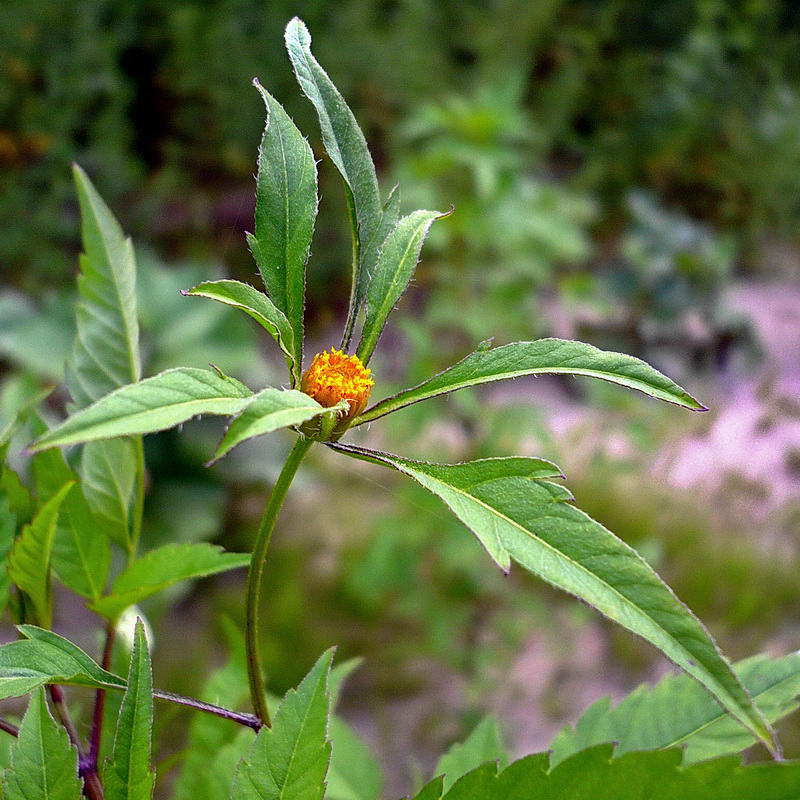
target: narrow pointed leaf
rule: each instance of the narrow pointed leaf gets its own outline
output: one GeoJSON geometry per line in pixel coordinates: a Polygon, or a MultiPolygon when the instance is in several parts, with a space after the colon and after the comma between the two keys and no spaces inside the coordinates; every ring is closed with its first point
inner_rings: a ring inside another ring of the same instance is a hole
{"type": "Polygon", "coordinates": [[[390,192],[382,210],[380,219],[369,240],[365,242],[363,259],[364,267],[360,273],[356,299],[359,307],[367,296],[367,291],[371,280],[374,275],[380,252],[387,238],[396,226],[400,218],[400,194],[399,185],[395,185],[390,192]]]}
{"type": "Polygon", "coordinates": [[[334,407],[323,407],[312,398],[300,391],[268,388],[256,394],[244,410],[232,420],[219,445],[214,456],[214,460],[221,458],[237,445],[248,439],[275,431],[280,428],[301,424],[305,421],[334,410],[346,410],[348,404],[344,402],[334,407]]]}
{"type": "Polygon", "coordinates": [[[203,577],[246,566],[249,562],[249,555],[226,552],[221,548],[207,543],[185,543],[181,544],[169,544],[149,552],[135,561],[114,580],[111,594],[90,604],[92,609],[108,619],[114,620],[127,608],[164,589],[181,581],[203,577]]]}
{"type": "Polygon", "coordinates": [[[140,618],[137,622],[126,690],[121,704],[111,758],[104,771],[105,800],[151,800],[153,792],[155,776],[150,764],[153,717],[152,675],[149,652],[143,624],[140,618]]]}
{"type": "Polygon", "coordinates": [[[541,374],[562,374],[594,377],[640,391],[650,396],[694,410],[706,410],[701,404],[673,381],[639,359],[623,354],[600,350],[582,342],[549,338],[528,342],[518,342],[494,348],[480,348],[459,362],[424,382],[379,402],[357,417],[354,424],[363,424],[414,403],[464,388],[518,377],[541,374]]]}
{"type": "Polygon", "coordinates": [[[296,690],[290,690],[279,707],[271,728],[262,728],[252,745],[248,754],[238,767],[230,796],[232,800],[322,800],[325,790],[325,780],[330,760],[331,746],[328,740],[328,722],[330,711],[328,687],[328,677],[333,654],[330,649],[321,657],[296,690]]]}
{"type": "Polygon", "coordinates": [[[434,220],[442,214],[436,211],[419,210],[401,219],[388,236],[381,248],[374,272],[370,277],[366,301],[366,313],[358,355],[365,364],[369,361],[390,313],[406,289],[419,259],[423,243],[434,220]]]}
{"type": "Polygon", "coordinates": [[[311,36],[305,24],[296,17],[287,26],[285,36],[286,47],[300,87],[314,106],[319,119],[323,143],[330,158],[343,178],[351,220],[354,250],[352,287],[347,328],[350,332],[362,298],[359,294],[365,284],[362,274],[370,271],[372,263],[364,261],[368,255],[373,258],[377,255],[377,247],[370,245],[383,216],[375,168],[364,137],[352,112],[331,80],[313,56],[311,50],[311,36]]]}
{"type": "Polygon", "coordinates": [[[5,773],[3,784],[5,800],[82,800],[82,785],[78,775],[78,756],[63,727],[55,722],[48,709],[43,690],[39,690],[32,695],[20,728],[19,736],[11,749],[11,764],[5,773]]]}
{"type": "Polygon", "coordinates": [[[497,720],[491,716],[487,716],[470,734],[464,742],[453,745],[449,751],[441,757],[434,771],[434,775],[443,775],[445,779],[444,784],[445,790],[449,789],[457,780],[468,772],[485,763],[494,761],[503,766],[508,762],[501,732],[497,720]]]}
{"type": "Polygon", "coordinates": [[[39,438],[30,446],[31,451],[133,434],[145,434],[167,429],[202,414],[232,415],[242,411],[253,394],[246,386],[234,379],[209,370],[193,368],[177,368],[120,388],[70,417],[60,425],[39,438]]]}
{"type": "Polygon", "coordinates": [[[634,550],[593,519],[556,494],[549,483],[510,471],[505,476],[501,472],[505,458],[453,465],[427,464],[350,446],[331,445],[341,452],[387,466],[409,475],[445,501],[457,517],[474,532],[498,562],[509,557],[549,583],[589,603],[605,615],[650,642],[704,686],[727,711],[771,748],[775,748],[773,735],[765,719],[702,624],[634,550]]]}
{"type": "Polygon", "coordinates": [[[51,558],[58,519],[59,509],[68,492],[75,484],[71,482],[66,484],[51,498],[45,503],[15,541],[9,556],[9,575],[14,583],[23,591],[32,602],[38,622],[48,627],[51,623],[52,611],[51,558]]]}
{"type": "Polygon", "coordinates": [[[268,296],[248,284],[232,280],[220,280],[211,282],[205,282],[184,292],[184,296],[195,296],[209,298],[243,311],[264,328],[275,340],[283,352],[292,375],[293,385],[299,385],[301,364],[296,360],[295,334],[284,312],[279,309],[268,296]]]}
{"type": "Polygon", "coordinates": [[[267,124],[259,147],[255,223],[255,234],[248,237],[249,244],[271,299],[287,318],[294,336],[285,344],[291,348],[294,376],[301,370],[306,262],[309,254],[317,208],[317,181],[316,164],[310,146],[281,106],[256,80],[256,86],[264,100],[267,112],[267,124]]]}

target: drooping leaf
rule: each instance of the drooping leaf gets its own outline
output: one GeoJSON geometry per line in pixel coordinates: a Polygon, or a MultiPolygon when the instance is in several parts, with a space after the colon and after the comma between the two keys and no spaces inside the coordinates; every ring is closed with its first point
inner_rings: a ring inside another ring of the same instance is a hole
{"type": "Polygon", "coordinates": [[[77,308],[77,335],[67,374],[67,385],[77,405],[83,407],[97,400],[120,386],[139,380],[138,329],[136,298],[136,267],[132,244],[124,235],[118,223],[82,169],[75,165],[74,174],[81,211],[83,252],[78,285],[80,299],[77,308]]]}
{"type": "Polygon", "coordinates": [[[51,625],[52,611],[51,557],[54,543],[60,505],[75,483],[68,482],[53,497],[48,500],[36,514],[30,524],[26,525],[14,543],[9,555],[8,570],[10,578],[30,599],[40,624],[47,626],[51,625]]]}
{"type": "Polygon", "coordinates": [[[19,630],[27,639],[14,641],[0,646],[0,699],[20,696],[48,683],[83,686],[90,688],[108,688],[117,689],[125,687],[125,681],[100,667],[83,651],[74,644],[50,631],[30,625],[20,625],[19,630]]]}
{"type": "Polygon", "coordinates": [[[331,411],[346,410],[347,404],[345,400],[333,407],[323,407],[308,395],[296,390],[282,390],[269,387],[256,394],[243,411],[231,421],[214,455],[214,460],[220,459],[236,446],[249,439],[289,426],[298,425],[308,420],[331,411]]]}
{"type": "Polygon", "coordinates": [[[121,704],[111,758],[106,765],[104,772],[105,800],[151,800],[154,787],[155,776],[150,763],[153,720],[153,696],[152,675],[149,652],[143,622],[137,619],[126,690],[121,704]]]}
{"type": "Polygon", "coordinates": [[[330,759],[331,747],[328,739],[329,697],[327,685],[333,651],[329,650],[321,657],[296,690],[290,690],[278,708],[271,728],[262,728],[245,758],[238,767],[230,796],[231,800],[322,800],[325,789],[325,781],[330,759]]]}
{"type": "MultiPolygon", "coordinates": [[[[739,752],[755,743],[754,737],[740,725],[708,694],[685,674],[668,676],[653,687],[642,685],[612,709],[608,697],[598,701],[585,712],[574,727],[568,726],[561,730],[551,745],[551,761],[554,765],[582,749],[602,743],[617,742],[616,755],[638,750],[660,749],[680,745],[684,746],[684,764],[739,752]]],[[[793,653],[778,659],[758,655],[735,666],[736,673],[768,721],[773,723],[797,709],[800,692],[800,654],[793,653]]]]}
{"type": "Polygon", "coordinates": [[[368,746],[359,736],[351,726],[337,716],[331,720],[330,734],[332,753],[325,800],[378,800],[383,782],[382,772],[379,763],[368,746]]]}
{"type": "Polygon", "coordinates": [[[11,509],[7,496],[0,494],[0,613],[5,610],[9,600],[11,581],[8,572],[8,557],[14,542],[17,525],[17,516],[11,509]]]}
{"type": "Polygon", "coordinates": [[[506,752],[498,722],[494,717],[487,715],[463,743],[456,743],[439,761],[433,774],[444,776],[444,790],[448,789],[462,776],[479,766],[493,760],[503,767],[507,762],[506,752]]]}
{"type": "Polygon", "coordinates": [[[151,551],[136,560],[115,579],[110,594],[92,603],[90,608],[108,619],[114,620],[127,608],[180,581],[208,576],[246,566],[249,562],[249,555],[226,552],[220,547],[205,543],[183,543],[166,545],[151,551]]]}
{"type": "Polygon", "coordinates": [[[182,293],[186,296],[195,296],[209,298],[241,310],[263,327],[275,340],[283,352],[292,375],[293,385],[299,385],[301,364],[295,361],[297,350],[295,343],[295,334],[284,312],[279,309],[268,296],[248,284],[232,280],[221,280],[202,283],[182,293]]]}
{"type": "Polygon", "coordinates": [[[233,415],[243,410],[253,393],[239,381],[209,370],[193,368],[175,368],[116,390],[88,407],[77,412],[61,424],[35,441],[30,450],[35,452],[47,448],[135,434],[153,433],[172,427],[201,414],[233,415]]]}
{"type": "Polygon", "coordinates": [[[383,243],[374,272],[370,277],[366,299],[366,314],[358,354],[364,364],[369,361],[390,313],[406,289],[416,267],[425,238],[434,220],[441,215],[436,211],[418,210],[400,220],[383,243]]]}
{"type": "Polygon", "coordinates": [[[700,403],[674,382],[641,360],[628,355],[600,350],[586,343],[551,338],[528,342],[518,342],[494,348],[481,348],[449,368],[418,385],[379,402],[357,417],[354,424],[363,424],[417,402],[472,386],[524,376],[542,374],[562,374],[594,377],[637,390],[656,398],[694,410],[706,410],[700,403]]]}
{"type": "Polygon", "coordinates": [[[339,92],[312,54],[310,33],[302,21],[296,17],[287,26],[285,36],[286,47],[300,87],[314,106],[319,119],[323,143],[330,158],[343,178],[353,237],[353,277],[344,348],[349,347],[349,337],[363,297],[360,293],[365,286],[364,273],[369,273],[374,262],[366,262],[367,257],[376,258],[379,244],[370,246],[380,225],[383,214],[375,168],[364,137],[352,112],[339,92]]]}
{"type": "Polygon", "coordinates": [[[267,112],[266,127],[259,147],[255,223],[255,235],[248,236],[248,242],[271,299],[287,318],[293,334],[290,344],[294,367],[293,375],[297,376],[302,364],[303,320],[305,296],[305,272],[317,210],[317,181],[316,164],[310,146],[281,106],[256,80],[254,84],[263,97],[267,112]]]}
{"type": "Polygon", "coordinates": [[[5,772],[3,783],[5,800],[82,800],[81,782],[78,776],[78,756],[63,727],[57,723],[50,714],[42,689],[32,695],[20,728],[19,736],[11,750],[11,765],[5,772]]]}
{"type": "Polygon", "coordinates": [[[552,482],[533,479],[516,465],[524,465],[525,459],[492,459],[457,465],[428,464],[341,444],[330,446],[343,453],[389,467],[409,475],[444,500],[458,518],[474,532],[501,566],[509,557],[549,583],[589,603],[606,616],[644,638],[702,684],[740,723],[749,729],[770,747],[775,748],[772,731],[705,628],[636,552],[607,529],[570,504],[552,482]]]}

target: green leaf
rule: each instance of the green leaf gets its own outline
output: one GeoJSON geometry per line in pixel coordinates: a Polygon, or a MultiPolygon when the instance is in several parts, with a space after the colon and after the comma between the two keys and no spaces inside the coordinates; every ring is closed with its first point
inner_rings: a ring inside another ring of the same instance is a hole
{"type": "Polygon", "coordinates": [[[17,472],[10,468],[7,463],[8,447],[8,441],[0,446],[0,493],[7,497],[11,511],[17,515],[19,521],[27,521],[31,516],[34,504],[30,492],[21,479],[17,472]]]}
{"type": "Polygon", "coordinates": [[[321,657],[296,690],[290,690],[279,707],[271,728],[261,728],[246,758],[238,766],[230,796],[232,800],[322,800],[330,758],[331,748],[327,735],[329,712],[328,678],[333,653],[330,649],[321,657]]]}
{"type": "MultiPolygon", "coordinates": [[[[684,746],[684,764],[743,751],[755,743],[754,737],[738,723],[694,681],[684,674],[665,677],[654,687],[642,685],[612,709],[609,698],[602,699],[588,709],[574,727],[568,725],[558,733],[551,746],[553,764],[559,763],[569,756],[589,746],[616,741],[616,755],[638,750],[660,749],[680,745],[684,746]]],[[[777,659],[761,656],[753,657],[735,666],[735,671],[766,719],[772,724],[797,709],[800,692],[800,654],[794,653],[777,659]]]]}
{"type": "Polygon", "coordinates": [[[379,763],[368,747],[351,726],[336,716],[331,722],[330,735],[332,746],[332,755],[325,796],[326,800],[378,800],[383,782],[383,777],[379,763]]]}
{"type": "Polygon", "coordinates": [[[364,246],[363,262],[365,266],[359,276],[359,284],[357,288],[357,299],[359,306],[367,296],[368,288],[382,248],[387,238],[397,225],[400,218],[400,196],[399,185],[394,185],[383,207],[380,219],[371,236],[364,246]]]}
{"type": "Polygon", "coordinates": [[[110,620],[116,619],[126,608],[180,581],[208,576],[246,566],[249,562],[249,554],[227,553],[220,547],[205,543],[167,544],[147,553],[127,567],[115,580],[110,594],[92,603],[90,608],[110,620]]]}
{"type": "Polygon", "coordinates": [[[263,293],[248,284],[232,280],[221,280],[210,282],[205,282],[187,291],[181,292],[186,296],[195,296],[209,298],[243,311],[264,328],[275,340],[283,352],[292,376],[293,385],[299,385],[302,363],[296,361],[296,353],[295,334],[285,314],[263,293]]]}
{"type": "Polygon", "coordinates": [[[252,400],[240,414],[234,418],[225,433],[214,455],[214,461],[218,460],[240,443],[254,437],[269,433],[284,427],[298,425],[310,419],[332,411],[347,410],[347,402],[343,401],[333,407],[323,407],[312,398],[300,391],[266,388],[254,396],[252,400]]]}
{"type": "Polygon", "coordinates": [[[43,625],[50,627],[52,615],[52,587],[50,575],[52,553],[58,519],[59,509],[68,492],[72,489],[75,483],[69,482],[44,504],[34,517],[31,523],[25,526],[13,545],[9,558],[9,575],[14,583],[24,592],[31,601],[38,621],[43,625]]]}
{"type": "Polygon", "coordinates": [[[674,382],[641,360],[628,355],[600,350],[582,342],[549,338],[530,342],[517,342],[495,348],[480,348],[459,362],[424,382],[381,401],[356,418],[353,424],[363,424],[417,402],[464,388],[528,375],[547,374],[584,375],[601,379],[637,390],[656,398],[694,410],[706,410],[701,404],[674,382]]]}
{"type": "Polygon", "coordinates": [[[0,613],[4,611],[9,601],[11,582],[8,572],[8,557],[15,539],[17,524],[17,515],[11,510],[8,497],[0,494],[0,613]]]}
{"type": "Polygon", "coordinates": [[[477,535],[501,566],[509,557],[547,582],[578,597],[660,649],[670,659],[700,682],[738,721],[774,749],[774,738],[765,720],[702,624],[631,547],[571,504],[548,481],[536,480],[524,472],[525,459],[492,459],[456,465],[427,464],[350,446],[330,445],[340,452],[387,466],[411,476],[446,502],[456,516],[477,535]]]}
{"type": "Polygon", "coordinates": [[[153,720],[153,697],[152,674],[148,646],[142,621],[137,619],[126,690],[121,704],[111,758],[107,763],[104,772],[105,800],[151,800],[153,792],[155,776],[150,763],[153,720]]]}
{"type": "Polygon", "coordinates": [[[438,776],[427,784],[415,795],[414,800],[440,800],[444,792],[444,776],[438,776]]]}
{"type": "MultiPolygon", "coordinates": [[[[108,574],[111,556],[108,537],[116,529],[107,527],[107,523],[94,515],[85,498],[82,486],[76,485],[64,500],[61,507],[52,555],[52,566],[62,583],[73,591],[89,599],[96,599],[103,593],[108,574]]],[[[77,481],[78,477],[67,464],[63,454],[56,449],[35,454],[32,460],[32,468],[36,489],[40,500],[46,500],[54,496],[63,485],[70,481],[77,481]]],[[[34,433],[43,433],[46,429],[37,414],[33,420],[34,433]]]]}
{"type": "Polygon", "coordinates": [[[11,751],[11,765],[5,772],[3,783],[5,800],[81,800],[82,795],[81,782],[78,776],[78,756],[63,727],[55,722],[48,709],[43,690],[39,690],[32,695],[20,728],[19,736],[11,751]]]}
{"type": "Polygon", "coordinates": [[[441,757],[434,771],[435,775],[444,775],[444,790],[448,789],[461,777],[478,766],[487,762],[494,761],[503,766],[508,762],[501,732],[497,720],[491,716],[487,716],[482,721],[472,732],[464,742],[453,745],[448,753],[441,757]]]}
{"type": "Polygon", "coordinates": [[[22,625],[17,628],[27,638],[0,645],[0,699],[20,696],[48,683],[83,686],[90,688],[106,688],[117,689],[125,687],[125,681],[101,668],[84,652],[74,644],[50,631],[30,625],[22,625]]]}
{"type": "Polygon", "coordinates": [[[189,368],[176,368],[118,389],[70,417],[64,422],[35,441],[29,449],[34,452],[48,448],[135,434],[153,433],[172,427],[201,414],[231,415],[239,412],[247,405],[253,393],[237,380],[205,369],[189,368]]]}
{"type": "Polygon", "coordinates": [[[80,261],[81,271],[78,281],[80,299],[77,309],[77,334],[67,374],[67,385],[76,403],[82,408],[122,385],[138,381],[141,373],[138,352],[138,329],[136,295],[136,267],[132,244],[124,235],[117,221],[81,168],[75,165],[74,174],[81,211],[83,254],[80,261]]]}
{"type": "Polygon", "coordinates": [[[248,242],[270,297],[287,318],[293,334],[291,343],[294,368],[291,373],[297,377],[302,364],[303,320],[305,296],[305,269],[310,249],[317,209],[317,181],[316,164],[310,146],[281,106],[255,79],[254,84],[261,94],[267,109],[267,124],[259,147],[255,223],[255,235],[248,236],[248,242]]]}
{"type": "Polygon", "coordinates": [[[374,258],[377,254],[377,247],[372,242],[383,216],[375,168],[364,137],[352,112],[339,92],[312,54],[310,33],[304,23],[295,17],[287,26],[285,36],[286,47],[300,87],[314,106],[319,119],[323,142],[329,156],[344,180],[353,238],[353,270],[352,287],[344,347],[349,346],[349,337],[363,297],[360,293],[365,285],[364,273],[369,274],[373,262],[365,261],[368,256],[374,258]]]}
{"type": "Polygon", "coordinates": [[[419,259],[423,243],[434,220],[441,216],[440,212],[419,210],[401,219],[388,236],[381,249],[375,270],[371,277],[367,292],[366,316],[357,354],[365,364],[369,361],[389,315],[408,285],[419,259]]]}

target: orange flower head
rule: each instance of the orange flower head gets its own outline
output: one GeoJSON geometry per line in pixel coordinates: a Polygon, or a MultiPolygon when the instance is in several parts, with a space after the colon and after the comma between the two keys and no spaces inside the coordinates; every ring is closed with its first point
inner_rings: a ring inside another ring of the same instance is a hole
{"type": "Polygon", "coordinates": [[[301,390],[325,407],[331,407],[343,400],[349,401],[349,410],[342,415],[343,431],[349,422],[364,410],[375,382],[371,377],[371,370],[365,367],[358,355],[348,355],[342,351],[333,349],[317,354],[302,377],[301,390]]]}

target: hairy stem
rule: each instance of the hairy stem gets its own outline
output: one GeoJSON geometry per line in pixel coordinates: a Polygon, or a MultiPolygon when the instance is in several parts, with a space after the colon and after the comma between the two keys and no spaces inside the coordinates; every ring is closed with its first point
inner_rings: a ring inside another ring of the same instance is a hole
{"type": "Polygon", "coordinates": [[[263,513],[252,555],[248,576],[246,595],[246,624],[245,628],[247,663],[251,702],[257,718],[265,725],[269,727],[271,723],[266,696],[266,688],[260,651],[259,632],[259,612],[262,584],[267,553],[276,521],[290,485],[302,460],[313,442],[313,440],[300,436],[297,440],[288,457],[274,486],[263,513]]]}
{"type": "Polygon", "coordinates": [[[262,721],[255,715],[238,712],[193,698],[188,697],[161,690],[153,690],[153,698],[181,705],[199,711],[212,714],[221,718],[229,720],[257,731],[262,727],[262,721]]]}

